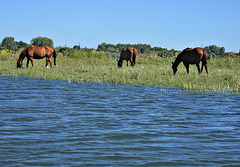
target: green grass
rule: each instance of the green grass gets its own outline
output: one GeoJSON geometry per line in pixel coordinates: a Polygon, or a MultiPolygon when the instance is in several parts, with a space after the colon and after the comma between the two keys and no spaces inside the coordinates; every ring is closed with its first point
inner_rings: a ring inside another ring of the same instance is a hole
{"type": "Polygon", "coordinates": [[[29,68],[26,68],[26,58],[23,62],[23,69],[16,69],[16,58],[0,59],[0,73],[3,75],[8,75],[13,76],[20,75],[37,78],[60,80],[66,80],[69,82],[99,82],[119,84],[149,85],[155,85],[180,88],[192,90],[196,90],[201,93],[207,90],[218,93],[231,92],[240,92],[240,58],[232,58],[212,59],[208,61],[209,74],[207,75],[204,68],[203,73],[199,75],[195,65],[190,65],[190,74],[187,76],[186,70],[182,63],[179,65],[179,69],[175,76],[173,74],[171,66],[172,66],[171,62],[166,59],[157,61],[151,60],[137,60],[137,63],[134,68],[126,66],[126,62],[125,61],[122,68],[117,68],[117,60],[95,58],[91,59],[87,58],[83,59],[73,58],[64,58],[59,56],[57,59],[57,65],[51,69],[45,67],[45,59],[39,60],[34,60],[34,68],[29,63],[29,68]]]}

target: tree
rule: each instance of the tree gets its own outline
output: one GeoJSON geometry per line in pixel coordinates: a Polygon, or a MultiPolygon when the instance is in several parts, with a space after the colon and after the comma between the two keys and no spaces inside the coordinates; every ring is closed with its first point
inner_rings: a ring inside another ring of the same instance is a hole
{"type": "Polygon", "coordinates": [[[219,54],[219,47],[218,47],[215,45],[209,45],[210,53],[213,53],[217,55],[219,54]]]}
{"type": "Polygon", "coordinates": [[[65,46],[66,47],[58,47],[57,46],[56,51],[59,52],[63,54],[63,56],[69,56],[70,52],[72,52],[73,49],[69,47],[65,46]]]}
{"type": "Polygon", "coordinates": [[[31,40],[31,44],[35,46],[43,46],[47,45],[48,46],[53,47],[53,40],[46,37],[42,37],[41,36],[34,38],[31,40]]]}
{"type": "Polygon", "coordinates": [[[22,41],[18,41],[20,42],[16,42],[17,44],[18,49],[22,49],[28,47],[26,46],[30,45],[22,41]]]}
{"type": "Polygon", "coordinates": [[[160,51],[164,50],[164,48],[158,47],[154,47],[150,50],[155,51],[160,51]]]}
{"type": "Polygon", "coordinates": [[[210,51],[209,46],[205,46],[204,48],[209,55],[210,51]]]}
{"type": "Polygon", "coordinates": [[[6,49],[10,50],[15,51],[18,49],[17,46],[16,42],[14,41],[14,37],[6,37],[2,40],[2,44],[1,44],[4,49],[6,49]]]}
{"type": "Polygon", "coordinates": [[[225,54],[225,48],[223,47],[219,47],[215,45],[211,45],[204,47],[204,48],[208,54],[213,56],[214,57],[223,57],[225,54]]]}
{"type": "Polygon", "coordinates": [[[219,50],[219,55],[222,57],[224,57],[225,53],[225,48],[223,47],[222,46],[219,50]]]}
{"type": "Polygon", "coordinates": [[[104,42],[102,44],[98,45],[97,51],[105,51],[106,47],[107,44],[104,42]]]}
{"type": "Polygon", "coordinates": [[[74,45],[73,48],[75,50],[80,50],[80,44],[78,45],[74,45]]]}

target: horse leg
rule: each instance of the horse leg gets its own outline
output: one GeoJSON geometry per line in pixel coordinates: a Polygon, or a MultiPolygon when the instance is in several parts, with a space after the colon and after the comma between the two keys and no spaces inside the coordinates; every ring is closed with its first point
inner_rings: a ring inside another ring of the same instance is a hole
{"type": "Polygon", "coordinates": [[[187,72],[188,75],[189,73],[189,64],[185,63],[183,64],[185,65],[187,72]]]}
{"type": "Polygon", "coordinates": [[[34,66],[33,61],[33,57],[30,57],[31,62],[32,66],[34,66]]]}
{"type": "Polygon", "coordinates": [[[130,60],[132,68],[133,66],[134,68],[134,63],[132,58],[130,60]]]}
{"type": "Polygon", "coordinates": [[[48,57],[46,57],[46,68],[48,65],[48,61],[49,63],[48,57]]]}
{"type": "Polygon", "coordinates": [[[196,64],[198,71],[199,75],[202,71],[200,69],[200,68],[199,64],[196,64]]]}
{"type": "Polygon", "coordinates": [[[131,62],[131,66],[134,67],[134,64],[132,60],[129,62],[131,62]]]}
{"type": "Polygon", "coordinates": [[[126,59],[127,63],[127,68],[129,65],[129,61],[127,60],[126,59]]]}
{"type": "Polygon", "coordinates": [[[208,75],[208,67],[206,63],[205,65],[205,69],[208,75]]]}
{"type": "Polygon", "coordinates": [[[27,60],[26,68],[28,68],[29,62],[30,59],[28,57],[27,60]]]}
{"type": "Polygon", "coordinates": [[[205,66],[206,73],[208,74],[208,67],[206,62],[202,62],[202,64],[201,73],[203,70],[203,66],[205,66]]]}
{"type": "Polygon", "coordinates": [[[49,60],[51,69],[52,67],[52,62],[50,57],[49,60]]]}

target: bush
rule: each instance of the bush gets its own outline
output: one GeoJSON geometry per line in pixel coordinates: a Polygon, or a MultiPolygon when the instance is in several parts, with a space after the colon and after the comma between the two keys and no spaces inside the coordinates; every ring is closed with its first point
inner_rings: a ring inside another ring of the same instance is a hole
{"type": "Polygon", "coordinates": [[[0,53],[0,59],[1,61],[10,60],[14,59],[14,58],[17,56],[10,51],[8,50],[3,49],[5,50],[1,50],[0,53]]]}
{"type": "Polygon", "coordinates": [[[104,52],[94,50],[88,51],[82,51],[74,50],[69,54],[69,58],[82,59],[107,59],[107,57],[104,52]]]}

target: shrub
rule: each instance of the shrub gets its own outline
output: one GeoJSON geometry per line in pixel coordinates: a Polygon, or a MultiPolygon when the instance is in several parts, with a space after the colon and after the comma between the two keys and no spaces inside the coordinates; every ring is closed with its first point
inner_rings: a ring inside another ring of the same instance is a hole
{"type": "Polygon", "coordinates": [[[7,60],[11,60],[15,58],[17,56],[10,51],[8,50],[3,49],[5,50],[1,50],[0,53],[0,60],[4,61],[7,60]]]}
{"type": "Polygon", "coordinates": [[[104,52],[94,50],[88,51],[82,51],[74,50],[69,54],[69,58],[82,59],[86,59],[84,60],[89,59],[107,59],[107,57],[104,52]]]}

